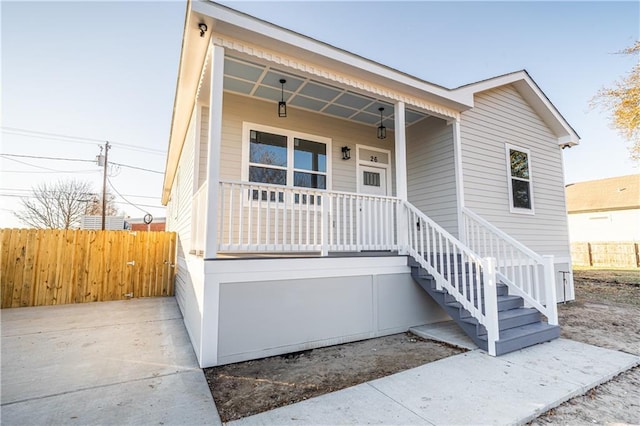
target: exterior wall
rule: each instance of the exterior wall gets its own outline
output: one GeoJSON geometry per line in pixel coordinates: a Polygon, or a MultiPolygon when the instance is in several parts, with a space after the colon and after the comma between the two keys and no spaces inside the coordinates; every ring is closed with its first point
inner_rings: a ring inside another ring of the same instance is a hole
{"type": "MultiPolygon", "coordinates": [[[[195,257],[189,254],[191,247],[191,226],[194,171],[194,150],[196,134],[195,109],[187,133],[182,155],[179,162],[178,169],[167,208],[166,229],[177,233],[177,258],[178,266],[175,281],[175,296],[186,322],[199,323],[191,317],[198,314],[202,309],[193,310],[194,290],[193,281],[202,280],[202,271],[198,272],[190,269],[191,262],[195,257]]],[[[195,343],[193,335],[196,331],[188,326],[191,339],[195,343]]]]}
{"type": "Polygon", "coordinates": [[[569,232],[572,242],[631,241],[640,241],[640,209],[627,210],[579,213],[571,213],[568,215],[569,227],[569,232]]]}
{"type": "MultiPolygon", "coordinates": [[[[395,182],[395,169],[393,156],[394,138],[393,132],[388,132],[386,140],[377,140],[375,128],[289,107],[287,119],[277,117],[276,103],[257,100],[225,92],[224,97],[222,140],[220,166],[220,179],[241,181],[242,166],[242,129],[243,121],[311,134],[331,139],[332,175],[332,190],[339,191],[357,192],[356,175],[355,144],[361,144],[391,150],[392,156],[391,181],[395,182]],[[352,158],[346,161],[342,159],[341,146],[350,146],[352,158]]],[[[392,188],[395,194],[395,183],[393,183],[392,188]]]]}
{"type": "Polygon", "coordinates": [[[445,121],[434,117],[430,117],[407,129],[408,200],[453,235],[458,237],[458,225],[454,151],[453,130],[445,121]]]}
{"type": "Polygon", "coordinates": [[[476,94],[474,109],[462,113],[461,126],[462,158],[464,178],[464,194],[466,206],[505,232],[540,254],[550,254],[562,258],[569,258],[570,251],[567,219],[566,215],[562,152],[553,133],[512,86],[506,86],[476,94]],[[510,213],[507,170],[509,166],[505,153],[505,142],[531,151],[530,166],[535,214],[510,213]]]}
{"type": "Polygon", "coordinates": [[[220,306],[219,313],[212,308],[202,324],[202,350],[197,352],[201,367],[218,365],[381,336],[405,331],[412,326],[446,320],[447,316],[411,278],[406,257],[384,257],[333,258],[247,259],[205,261],[206,280],[203,306],[210,307],[220,306]]]}

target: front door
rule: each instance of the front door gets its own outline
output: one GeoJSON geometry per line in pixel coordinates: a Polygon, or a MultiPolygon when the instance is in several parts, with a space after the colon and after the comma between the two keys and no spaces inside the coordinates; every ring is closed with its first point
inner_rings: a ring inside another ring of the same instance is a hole
{"type": "Polygon", "coordinates": [[[389,187],[388,183],[390,153],[376,148],[360,146],[358,151],[357,178],[358,193],[362,195],[370,195],[374,197],[363,196],[359,201],[358,240],[361,250],[366,251],[386,250],[392,233],[391,222],[393,215],[393,205],[389,203],[387,199],[381,199],[376,197],[389,195],[389,187]]]}
{"type": "Polygon", "coordinates": [[[358,193],[365,194],[387,196],[387,169],[384,168],[360,165],[359,170],[360,175],[358,193]]]}

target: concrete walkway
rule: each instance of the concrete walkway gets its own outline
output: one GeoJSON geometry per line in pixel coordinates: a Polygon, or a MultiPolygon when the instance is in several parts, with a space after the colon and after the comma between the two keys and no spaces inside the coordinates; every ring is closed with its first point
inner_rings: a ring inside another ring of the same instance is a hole
{"type": "Polygon", "coordinates": [[[0,312],[2,329],[1,370],[1,424],[6,425],[57,424],[193,424],[221,424],[203,373],[199,368],[174,298],[151,298],[126,301],[28,308],[4,309],[0,312]]]}
{"type": "Polygon", "coordinates": [[[229,425],[340,424],[464,425],[489,424],[523,424],[565,401],[609,380],[618,374],[640,363],[639,357],[568,340],[560,339],[495,358],[479,350],[474,350],[370,382],[236,421],[229,425]]]}
{"type": "MultiPolygon", "coordinates": [[[[174,298],[155,298],[124,301],[50,307],[7,309],[0,311],[2,330],[1,424],[10,425],[49,424],[182,424],[186,425],[221,424],[203,373],[199,368],[174,298]]],[[[639,357],[568,340],[561,339],[495,358],[474,350],[370,382],[236,421],[231,425],[318,424],[522,424],[567,400],[583,393],[640,363],[639,357]]],[[[442,337],[447,331],[441,326],[424,328],[422,332],[442,337]]]]}

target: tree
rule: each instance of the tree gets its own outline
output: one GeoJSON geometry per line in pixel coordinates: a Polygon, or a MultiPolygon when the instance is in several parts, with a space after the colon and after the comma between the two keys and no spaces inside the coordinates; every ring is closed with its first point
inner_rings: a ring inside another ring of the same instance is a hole
{"type": "MultiPolygon", "coordinates": [[[[45,182],[33,188],[33,196],[22,199],[22,210],[13,214],[25,224],[32,227],[42,229],[69,229],[79,227],[82,216],[91,212],[102,214],[101,196],[94,192],[90,183],[74,180],[67,180],[49,184],[45,182]]],[[[114,197],[108,195],[107,215],[111,212],[117,212],[113,201],[114,197]]]]}
{"type": "MultiPolygon", "coordinates": [[[[87,205],[86,215],[102,215],[102,194],[92,194],[90,201],[87,205]]],[[[115,196],[107,190],[106,199],[106,216],[118,216],[119,210],[115,203],[115,196]]]]}
{"type": "MultiPolygon", "coordinates": [[[[592,105],[598,105],[611,112],[611,125],[616,129],[631,143],[630,150],[630,155],[633,160],[640,161],[640,63],[637,62],[625,77],[615,82],[613,87],[605,88],[601,89],[592,101],[592,105]]],[[[634,45],[619,53],[630,55],[640,55],[640,41],[636,41],[634,45]]]]}

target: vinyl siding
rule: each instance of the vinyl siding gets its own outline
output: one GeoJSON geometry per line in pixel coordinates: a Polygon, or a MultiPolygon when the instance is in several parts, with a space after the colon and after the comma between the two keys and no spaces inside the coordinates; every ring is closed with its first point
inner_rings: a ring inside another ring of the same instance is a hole
{"type": "Polygon", "coordinates": [[[240,180],[242,172],[242,130],[243,122],[248,122],[325,137],[331,139],[331,170],[332,190],[341,191],[356,192],[356,172],[355,145],[359,144],[391,150],[391,170],[392,190],[395,194],[394,163],[393,153],[394,143],[394,133],[389,131],[385,140],[376,139],[376,128],[288,107],[288,118],[278,118],[275,103],[257,100],[224,92],[224,98],[220,174],[221,180],[240,180]],[[351,150],[351,160],[342,160],[341,146],[349,146],[351,150]]]}
{"type": "Polygon", "coordinates": [[[462,113],[461,130],[465,205],[539,254],[552,254],[558,256],[569,256],[568,226],[566,216],[562,152],[553,133],[526,102],[513,86],[509,85],[475,95],[475,108],[462,113]],[[505,152],[505,143],[530,150],[530,171],[532,178],[533,199],[535,215],[510,213],[507,167],[509,167],[505,152]]]}
{"type": "Polygon", "coordinates": [[[443,120],[434,117],[430,117],[409,128],[407,132],[408,200],[453,235],[458,236],[457,223],[457,202],[455,180],[455,171],[453,129],[443,120]]]}
{"type": "Polygon", "coordinates": [[[186,258],[190,257],[189,253],[191,242],[191,215],[193,191],[194,167],[194,149],[196,133],[195,128],[196,123],[194,110],[187,133],[185,142],[179,163],[168,206],[167,230],[177,232],[177,248],[178,266],[175,281],[175,293],[176,299],[184,315],[185,311],[185,301],[190,299],[190,295],[193,291],[189,268],[182,267],[186,264],[186,258]]]}

